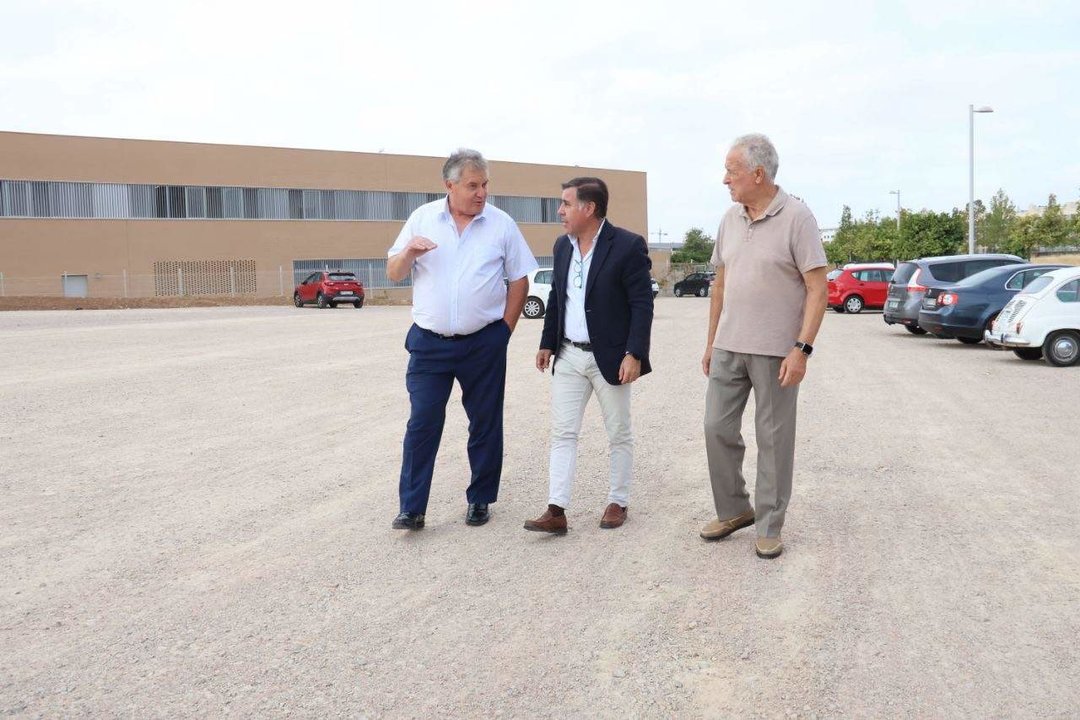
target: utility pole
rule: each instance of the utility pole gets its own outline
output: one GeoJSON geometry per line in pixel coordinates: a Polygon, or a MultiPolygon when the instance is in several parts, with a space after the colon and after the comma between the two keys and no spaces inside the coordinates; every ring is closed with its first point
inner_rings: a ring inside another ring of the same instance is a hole
{"type": "Polygon", "coordinates": [[[658,244],[663,242],[663,237],[666,237],[669,233],[663,231],[661,227],[655,232],[649,234],[657,237],[656,241],[658,244]]]}

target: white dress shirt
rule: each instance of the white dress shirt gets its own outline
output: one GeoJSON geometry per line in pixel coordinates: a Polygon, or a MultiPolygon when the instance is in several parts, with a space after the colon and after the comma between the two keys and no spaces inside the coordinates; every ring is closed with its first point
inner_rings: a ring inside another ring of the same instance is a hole
{"type": "Polygon", "coordinates": [[[460,235],[449,209],[447,198],[421,205],[412,213],[388,253],[389,258],[401,252],[412,237],[423,236],[434,242],[438,247],[418,257],[412,269],[413,293],[413,320],[419,327],[445,335],[473,333],[504,316],[507,292],[503,279],[518,280],[538,266],[519,228],[508,214],[488,203],[480,213],[472,219],[460,235]]]}
{"type": "Polygon", "coordinates": [[[568,235],[574,249],[568,271],[566,286],[567,290],[564,336],[571,341],[589,343],[590,339],[586,319],[586,314],[584,305],[589,271],[599,235],[607,219],[601,222],[589,251],[582,258],[578,238],[568,235]],[[580,287],[576,286],[580,270],[580,287]]]}

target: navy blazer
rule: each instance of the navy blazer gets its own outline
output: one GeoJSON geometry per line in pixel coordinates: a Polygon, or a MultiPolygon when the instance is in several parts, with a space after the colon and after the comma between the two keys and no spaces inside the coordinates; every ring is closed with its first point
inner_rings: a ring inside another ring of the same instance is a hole
{"type": "MultiPolygon", "coordinates": [[[[610,384],[619,385],[619,367],[628,351],[641,360],[641,375],[651,372],[649,357],[651,327],[653,316],[653,299],[651,287],[651,263],[646,242],[641,236],[617,227],[606,221],[596,241],[586,283],[585,308],[587,326],[594,356],[603,377],[610,384]]],[[[564,341],[566,292],[569,268],[573,254],[573,246],[567,234],[556,239],[553,252],[554,266],[550,295],[547,303],[540,348],[553,351],[553,364],[564,341]]]]}

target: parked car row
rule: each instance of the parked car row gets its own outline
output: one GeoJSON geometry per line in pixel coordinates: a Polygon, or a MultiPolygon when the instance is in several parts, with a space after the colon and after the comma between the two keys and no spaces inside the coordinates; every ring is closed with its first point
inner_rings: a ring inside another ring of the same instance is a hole
{"type": "Polygon", "coordinates": [[[1013,255],[988,254],[984,255],[961,255],[924,258],[900,263],[890,282],[884,312],[884,319],[887,324],[901,324],[912,334],[926,334],[926,330],[919,325],[918,319],[928,287],[943,287],[954,284],[984,270],[1004,265],[1025,263],[1023,259],[1013,255]]]}
{"type": "Polygon", "coordinates": [[[889,281],[883,317],[887,324],[899,324],[912,334],[926,334],[970,344],[986,341],[990,346],[1014,349],[1016,356],[1029,360],[1044,358],[1054,366],[1072,365],[1080,361],[1080,267],[1029,263],[1014,255],[983,254],[924,258],[900,263],[889,281]]]}

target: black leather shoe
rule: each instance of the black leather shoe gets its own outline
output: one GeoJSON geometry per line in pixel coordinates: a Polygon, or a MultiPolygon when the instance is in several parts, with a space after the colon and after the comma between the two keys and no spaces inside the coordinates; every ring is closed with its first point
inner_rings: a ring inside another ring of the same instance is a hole
{"type": "Polygon", "coordinates": [[[474,526],[479,526],[485,524],[490,518],[489,508],[487,503],[479,503],[473,504],[469,503],[466,517],[466,524],[474,526]]]}
{"type": "Polygon", "coordinates": [[[397,529],[418,530],[423,528],[425,523],[425,514],[401,512],[393,521],[392,528],[397,529]]]}

